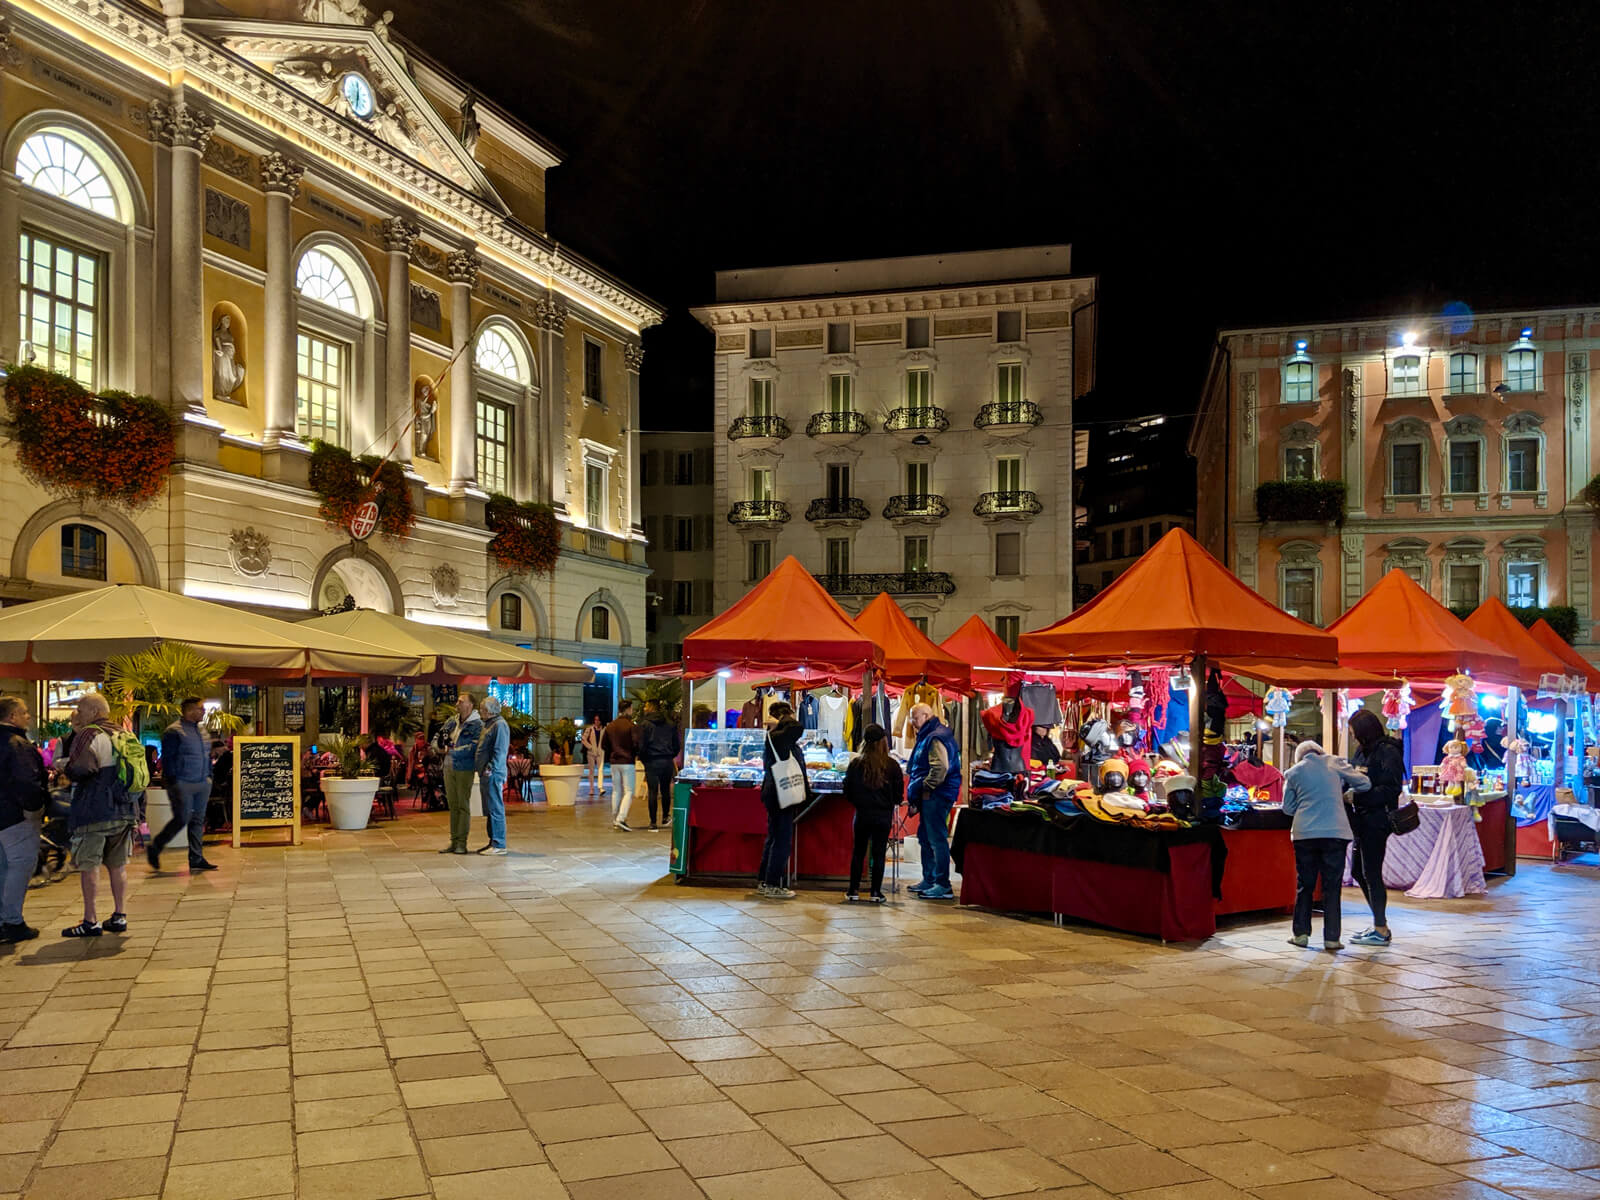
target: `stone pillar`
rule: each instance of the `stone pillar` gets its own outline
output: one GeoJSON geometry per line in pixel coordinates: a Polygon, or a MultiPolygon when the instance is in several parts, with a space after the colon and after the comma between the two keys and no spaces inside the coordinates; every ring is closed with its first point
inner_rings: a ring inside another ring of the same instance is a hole
{"type": "Polygon", "coordinates": [[[291,205],[299,187],[304,168],[275,152],[265,155],[261,163],[261,179],[266,198],[266,270],[264,308],[263,366],[265,426],[264,444],[274,446],[283,438],[294,439],[296,420],[296,320],[291,205]]]}
{"type": "Polygon", "coordinates": [[[472,333],[470,299],[479,269],[479,258],[470,250],[456,250],[447,255],[446,274],[450,284],[452,352],[456,354],[449,376],[451,496],[462,496],[468,488],[476,486],[475,398],[473,391],[473,358],[469,345],[472,333]]]}
{"type": "Polygon", "coordinates": [[[149,108],[151,128],[171,147],[171,230],[169,253],[171,279],[169,327],[172,404],[194,415],[205,416],[204,391],[210,341],[204,305],[203,270],[203,239],[204,217],[200,161],[215,124],[211,116],[180,100],[173,103],[154,101],[149,108]]]}
{"type": "Polygon", "coordinates": [[[542,360],[541,415],[542,436],[540,449],[543,474],[549,490],[541,499],[547,499],[559,514],[565,514],[567,507],[567,481],[568,445],[566,421],[569,404],[566,385],[565,326],[568,313],[554,296],[537,301],[534,306],[534,318],[539,331],[539,352],[542,360]]]}
{"type": "MultiPolygon", "coordinates": [[[[20,260],[14,251],[0,256],[0,338],[4,339],[0,354],[8,362],[21,362],[19,343],[29,335],[20,329],[20,260]]],[[[7,239],[6,244],[14,248],[19,239],[20,219],[20,179],[11,171],[0,171],[0,235],[7,239]]]]}
{"type": "Polygon", "coordinates": [[[1365,422],[1362,368],[1359,364],[1341,370],[1341,397],[1343,411],[1339,422],[1343,437],[1342,475],[1346,485],[1347,518],[1360,518],[1365,516],[1365,485],[1364,440],[1365,422]]]}
{"type": "Polygon", "coordinates": [[[635,341],[628,341],[622,346],[629,391],[629,408],[623,446],[624,460],[623,469],[626,473],[626,510],[619,522],[619,529],[636,537],[643,537],[638,452],[638,429],[641,413],[641,372],[645,354],[642,345],[635,341]]]}
{"type": "Polygon", "coordinates": [[[415,224],[401,216],[386,218],[382,225],[388,256],[386,315],[387,322],[385,368],[387,405],[383,423],[385,431],[380,440],[379,452],[386,452],[394,445],[393,459],[406,468],[411,467],[414,441],[410,427],[413,409],[410,351],[410,288],[409,259],[421,231],[415,224]]]}
{"type": "Polygon", "coordinates": [[[1342,564],[1340,606],[1339,613],[1326,616],[1325,625],[1357,604],[1365,592],[1364,575],[1365,538],[1362,532],[1353,532],[1347,529],[1340,535],[1341,560],[1342,564]]]}

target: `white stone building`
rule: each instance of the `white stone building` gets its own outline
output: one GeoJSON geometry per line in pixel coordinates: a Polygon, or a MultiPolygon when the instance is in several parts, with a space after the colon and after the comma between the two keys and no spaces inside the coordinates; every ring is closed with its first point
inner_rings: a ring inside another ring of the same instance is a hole
{"type": "Polygon", "coordinates": [[[1006,640],[1071,611],[1073,590],[1073,404],[1092,380],[1095,279],[1071,275],[1070,246],[1046,247],[720,272],[715,303],[694,311],[715,336],[716,507],[728,526],[716,543],[715,610],[722,611],[785,555],[796,555],[851,612],[886,590],[938,641],[977,612],[1006,640]]]}

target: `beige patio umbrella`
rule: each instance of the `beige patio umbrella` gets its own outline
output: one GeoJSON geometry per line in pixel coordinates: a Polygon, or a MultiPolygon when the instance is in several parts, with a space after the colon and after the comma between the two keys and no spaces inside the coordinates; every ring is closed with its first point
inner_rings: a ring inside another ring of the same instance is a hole
{"type": "Polygon", "coordinates": [[[299,621],[297,628],[321,631],[387,647],[421,662],[417,675],[445,680],[468,678],[493,678],[502,683],[588,683],[594,678],[592,669],[578,662],[526,649],[486,636],[451,627],[421,622],[374,610],[358,609],[299,621]]]}
{"type": "Polygon", "coordinates": [[[402,648],[360,640],[304,622],[285,621],[151,587],[121,583],[0,609],[0,675],[27,678],[97,677],[106,657],[139,652],[160,641],[179,641],[234,669],[310,674],[405,676],[421,674],[425,665],[417,655],[402,648]]]}

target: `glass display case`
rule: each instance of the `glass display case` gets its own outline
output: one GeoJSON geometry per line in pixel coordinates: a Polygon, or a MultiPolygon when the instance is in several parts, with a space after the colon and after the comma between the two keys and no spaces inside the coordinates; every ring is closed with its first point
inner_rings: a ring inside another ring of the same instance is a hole
{"type": "MultiPolygon", "coordinates": [[[[683,767],[677,778],[693,782],[708,782],[736,785],[759,786],[763,773],[762,755],[766,740],[766,731],[757,729],[695,729],[685,733],[683,767]]],[[[816,731],[806,731],[800,744],[809,778],[815,791],[836,791],[841,789],[844,773],[853,755],[847,751],[832,752],[821,741],[816,731]]]]}

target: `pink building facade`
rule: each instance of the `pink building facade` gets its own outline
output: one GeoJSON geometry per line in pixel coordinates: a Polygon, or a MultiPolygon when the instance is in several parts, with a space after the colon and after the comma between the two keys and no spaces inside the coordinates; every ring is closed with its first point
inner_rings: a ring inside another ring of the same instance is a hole
{"type": "Polygon", "coordinates": [[[1453,608],[1473,607],[1492,594],[1515,606],[1571,606],[1579,612],[1579,647],[1595,651],[1590,580],[1596,521],[1584,494],[1600,452],[1588,404],[1594,355],[1600,344],[1600,310],[1562,309],[1393,319],[1228,331],[1219,335],[1189,445],[1198,462],[1197,536],[1250,586],[1298,616],[1324,626],[1349,608],[1390,568],[1402,567],[1435,597],[1453,608]],[[1343,522],[1316,508],[1331,501],[1321,480],[1344,484],[1343,522]],[[1278,482],[1313,486],[1262,488],[1278,482]]]}

